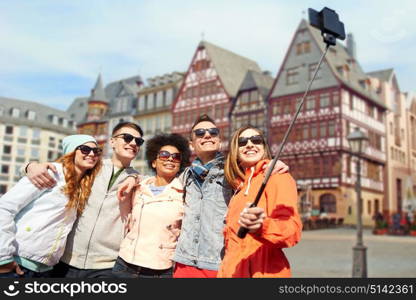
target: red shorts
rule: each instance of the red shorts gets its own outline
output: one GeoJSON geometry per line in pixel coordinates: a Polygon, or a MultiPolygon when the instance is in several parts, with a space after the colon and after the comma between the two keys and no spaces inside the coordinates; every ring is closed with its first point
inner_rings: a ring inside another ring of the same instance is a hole
{"type": "Polygon", "coordinates": [[[217,276],[217,271],[202,269],[186,265],[180,263],[176,263],[173,275],[173,278],[216,278],[217,276]]]}

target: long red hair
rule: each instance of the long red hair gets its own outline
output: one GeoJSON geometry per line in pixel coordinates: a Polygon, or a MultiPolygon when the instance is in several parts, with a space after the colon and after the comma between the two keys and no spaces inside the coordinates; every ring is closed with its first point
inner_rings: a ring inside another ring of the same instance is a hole
{"type": "Polygon", "coordinates": [[[62,190],[62,192],[69,198],[66,208],[70,209],[73,208],[77,210],[77,216],[80,216],[86,204],[90,194],[92,185],[94,181],[96,175],[99,171],[102,164],[101,157],[93,168],[86,171],[85,172],[82,177],[78,181],[75,171],[75,157],[76,151],[66,154],[55,160],[63,165],[64,174],[66,183],[62,190]]]}

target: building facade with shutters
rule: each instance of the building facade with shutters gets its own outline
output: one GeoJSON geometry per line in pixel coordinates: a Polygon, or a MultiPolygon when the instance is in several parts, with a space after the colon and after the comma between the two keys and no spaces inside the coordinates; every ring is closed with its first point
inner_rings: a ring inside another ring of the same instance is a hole
{"type": "Polygon", "coordinates": [[[43,162],[56,160],[62,153],[61,141],[67,135],[76,133],[76,124],[67,113],[44,105],[33,102],[0,97],[0,196],[6,192],[21,178],[20,169],[24,164],[30,161],[39,161],[43,162]]]}
{"type": "MultiPolygon", "coordinates": [[[[369,146],[362,160],[362,170],[361,175],[363,207],[363,223],[368,225],[373,223],[372,217],[376,211],[382,211],[386,195],[384,189],[384,173],[386,161],[386,153],[385,106],[372,86],[369,77],[364,73],[355,57],[355,48],[353,37],[349,34],[346,47],[340,44],[330,48],[313,84],[283,151],[281,159],[288,164],[300,190],[301,200],[304,193],[308,194],[306,207],[317,213],[324,211],[332,217],[343,218],[345,223],[352,224],[356,222],[357,196],[354,188],[356,180],[355,158],[350,151],[347,137],[357,126],[370,137],[369,146]]],[[[325,47],[320,32],[307,24],[306,20],[302,20],[293,37],[269,95],[269,105],[268,112],[269,142],[272,152],[276,153],[286,131],[309,82],[313,75],[325,47]]]]}

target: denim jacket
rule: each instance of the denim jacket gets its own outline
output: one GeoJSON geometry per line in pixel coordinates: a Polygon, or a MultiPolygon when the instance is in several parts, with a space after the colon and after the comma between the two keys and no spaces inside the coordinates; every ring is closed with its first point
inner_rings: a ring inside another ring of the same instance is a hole
{"type": "Polygon", "coordinates": [[[223,252],[224,243],[223,230],[228,204],[232,195],[232,188],[227,182],[224,176],[224,157],[222,156],[217,158],[201,186],[189,168],[184,171],[183,176],[185,191],[185,200],[184,215],[181,232],[178,242],[173,260],[183,264],[203,269],[214,270],[218,270],[223,252]]]}

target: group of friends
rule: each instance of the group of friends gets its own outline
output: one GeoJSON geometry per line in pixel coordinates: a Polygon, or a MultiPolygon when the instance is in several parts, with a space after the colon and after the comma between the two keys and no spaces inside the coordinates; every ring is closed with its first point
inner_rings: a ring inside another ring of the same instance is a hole
{"type": "Polygon", "coordinates": [[[92,136],[78,134],[65,137],[62,142],[63,154],[55,163],[30,162],[23,168],[26,175],[0,199],[0,277],[17,278],[21,277],[112,278],[142,278],[291,277],[290,265],[282,249],[293,246],[300,241],[302,225],[297,209],[297,190],[295,181],[288,172],[288,166],[278,160],[257,206],[251,207],[269,166],[271,155],[266,138],[260,129],[246,125],[233,133],[226,158],[220,151],[221,142],[219,129],[209,115],[200,115],[193,124],[189,140],[178,134],[159,134],[146,141],[145,155],[149,168],[155,172],[153,177],[140,176],[130,165],[144,143],[143,132],[138,123],[120,122],[113,130],[109,141],[112,151],[111,159],[101,159],[102,150],[92,136]],[[244,239],[237,236],[240,227],[246,228],[249,232],[244,239]],[[191,164],[192,151],[196,157],[191,164]]]}

